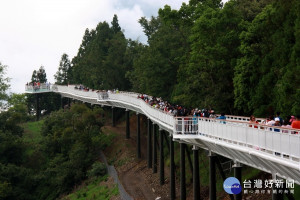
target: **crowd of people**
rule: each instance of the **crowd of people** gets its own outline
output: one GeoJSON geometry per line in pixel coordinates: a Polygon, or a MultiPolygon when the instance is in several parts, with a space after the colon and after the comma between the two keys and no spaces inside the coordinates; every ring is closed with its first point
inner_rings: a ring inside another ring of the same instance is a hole
{"type": "Polygon", "coordinates": [[[137,99],[138,98],[143,100],[147,103],[154,108],[156,108],[168,113],[176,117],[187,116],[206,117],[215,118],[215,113],[213,109],[200,109],[196,108],[192,109],[187,108],[181,105],[173,105],[168,102],[169,101],[164,101],[162,98],[152,97],[145,94],[141,94],[143,95],[138,95],[137,99]]]}
{"type": "MultiPolygon", "coordinates": [[[[90,89],[89,88],[84,86],[80,84],[79,86],[75,85],[74,89],[79,90],[85,91],[89,91],[90,89]]],[[[94,91],[94,90],[93,89],[93,91],[94,91]]]]}
{"type": "Polygon", "coordinates": [[[27,88],[28,86],[32,87],[34,91],[36,91],[40,89],[41,89],[42,84],[43,84],[47,87],[42,89],[48,89],[49,91],[51,87],[51,83],[49,82],[44,83],[36,82],[32,82],[28,83],[27,81],[26,86],[27,88]]]}
{"type": "MultiPolygon", "coordinates": [[[[194,118],[197,117],[201,117],[214,118],[219,119],[226,120],[226,118],[225,113],[221,113],[221,115],[217,117],[216,116],[215,111],[212,109],[197,109],[199,108],[189,109],[184,107],[180,105],[173,105],[168,102],[163,100],[162,98],[152,97],[145,94],[141,94],[143,95],[138,95],[138,98],[143,100],[147,103],[154,108],[159,109],[172,115],[176,117],[180,117],[189,116],[194,118]]],[[[265,119],[267,120],[263,120],[260,124],[271,126],[275,126],[279,127],[290,128],[300,129],[300,116],[290,116],[285,119],[281,118],[279,111],[278,113],[277,111],[276,116],[270,116],[265,119]]],[[[249,123],[259,124],[259,123],[253,115],[251,115],[250,118],[249,123]]],[[[255,129],[256,128],[258,127],[254,125],[255,129]]]]}
{"type": "MultiPolygon", "coordinates": [[[[278,127],[289,128],[300,129],[300,115],[294,116],[289,116],[285,119],[284,119],[280,116],[280,112],[277,112],[275,117],[272,115],[266,118],[266,120],[262,121],[260,124],[266,125],[269,126],[274,126],[278,127]]],[[[249,123],[255,124],[259,124],[259,122],[258,122],[253,114],[252,116],[251,114],[249,123]]],[[[254,127],[256,128],[255,125],[254,127]]],[[[278,128],[277,130],[279,130],[278,128]]]]}
{"type": "MultiPolygon", "coordinates": [[[[226,117],[225,113],[221,113],[218,117],[215,113],[214,109],[205,109],[192,108],[194,109],[187,108],[181,105],[173,105],[159,97],[160,98],[150,96],[146,94],[139,94],[137,98],[143,100],[147,103],[152,107],[160,110],[166,113],[168,113],[176,117],[183,117],[188,116],[194,119],[198,117],[202,117],[220,119],[225,124],[226,117]]],[[[265,119],[267,120],[260,121],[262,122],[257,121],[255,117],[251,114],[249,122],[252,128],[252,124],[258,124],[270,126],[274,126],[287,128],[291,128],[300,129],[300,115],[295,117],[296,116],[290,116],[286,119],[281,118],[278,111],[275,116],[270,116],[265,119]]],[[[113,90],[107,90],[101,91],[97,90],[96,92],[101,94],[100,96],[103,98],[108,98],[108,95],[104,97],[104,93],[119,93],[118,88],[113,90]]],[[[79,90],[86,91],[90,91],[90,89],[81,85],[77,86],[77,84],[74,88],[79,90]]],[[[259,127],[257,125],[253,125],[255,129],[259,127]]],[[[92,88],[91,91],[95,91],[92,88]]]]}

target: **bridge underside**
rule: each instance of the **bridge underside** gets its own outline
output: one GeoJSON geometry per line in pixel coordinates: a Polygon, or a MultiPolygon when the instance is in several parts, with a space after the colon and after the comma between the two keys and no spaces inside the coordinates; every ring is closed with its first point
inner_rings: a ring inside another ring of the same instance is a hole
{"type": "Polygon", "coordinates": [[[217,142],[204,136],[194,136],[187,138],[183,138],[179,135],[174,135],[173,137],[176,141],[181,142],[187,143],[193,145],[195,145],[203,149],[205,149],[233,160],[234,161],[247,165],[251,167],[256,168],[269,173],[274,174],[285,179],[293,179],[298,184],[300,184],[300,178],[299,167],[297,168],[297,161],[294,165],[288,164],[292,161],[287,162],[287,158],[283,158],[279,156],[275,158],[270,159],[270,154],[261,150],[257,151],[256,147],[252,147],[244,148],[248,150],[242,150],[233,144],[229,145],[221,141],[217,142]],[[286,166],[282,163],[286,162],[286,166]]]}
{"type": "Polygon", "coordinates": [[[123,102],[119,100],[108,99],[104,100],[98,100],[97,96],[90,98],[92,97],[82,96],[77,94],[72,96],[72,93],[58,91],[62,96],[74,99],[93,104],[104,106],[118,107],[130,110],[146,115],[153,123],[157,124],[160,128],[165,130],[172,134],[174,140],[197,146],[228,158],[240,163],[250,166],[286,179],[290,179],[295,180],[296,184],[300,184],[300,176],[299,169],[300,171],[299,161],[294,161],[287,157],[281,156],[275,156],[266,151],[262,149],[258,149],[255,147],[249,147],[241,148],[241,146],[231,143],[225,142],[221,139],[213,138],[202,135],[188,135],[174,134],[173,127],[153,117],[148,113],[143,108],[127,102],[123,102]]]}

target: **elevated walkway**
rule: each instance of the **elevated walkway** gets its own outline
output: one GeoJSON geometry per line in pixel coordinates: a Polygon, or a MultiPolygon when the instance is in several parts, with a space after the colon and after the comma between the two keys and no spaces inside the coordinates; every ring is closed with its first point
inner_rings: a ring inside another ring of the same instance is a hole
{"type": "Polygon", "coordinates": [[[39,85],[31,85],[29,84],[25,85],[25,92],[28,93],[34,94],[35,93],[41,93],[52,92],[52,88],[51,84],[46,83],[42,83],[39,85]]]}
{"type": "MultiPolygon", "coordinates": [[[[117,93],[96,91],[86,91],[75,89],[74,86],[65,86],[53,85],[49,91],[58,93],[65,97],[75,99],[93,104],[122,108],[143,114],[162,129],[168,131],[175,141],[181,142],[197,146],[206,149],[212,153],[220,154],[238,163],[242,163],[288,180],[294,180],[296,184],[300,184],[300,130],[269,126],[258,124],[248,124],[249,117],[233,116],[227,116],[227,120],[220,120],[207,118],[179,117],[175,117],[169,113],[154,108],[138,97],[139,93],[121,92],[117,93]]],[[[29,93],[38,93],[39,91],[25,90],[29,93]]]]}

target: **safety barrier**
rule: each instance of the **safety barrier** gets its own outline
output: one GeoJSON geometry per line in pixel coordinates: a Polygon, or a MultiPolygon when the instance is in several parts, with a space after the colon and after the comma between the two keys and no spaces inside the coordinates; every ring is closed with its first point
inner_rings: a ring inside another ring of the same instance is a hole
{"type": "Polygon", "coordinates": [[[52,91],[51,84],[47,83],[41,83],[40,85],[36,85],[26,84],[25,87],[25,91],[33,93],[36,92],[48,92],[52,91]]]}
{"type": "Polygon", "coordinates": [[[286,128],[273,126],[269,126],[261,124],[256,124],[238,121],[217,119],[198,117],[176,117],[174,130],[174,134],[189,135],[193,136],[194,135],[208,137],[223,141],[227,143],[232,144],[238,145],[242,147],[248,147],[253,148],[260,151],[268,152],[275,155],[286,156],[290,157],[288,158],[300,161],[300,134],[298,134],[300,130],[296,129],[286,128]]]}
{"type": "MultiPolygon", "coordinates": [[[[76,89],[75,85],[63,86],[57,85],[53,85],[51,90],[63,96],[76,99],[90,103],[123,108],[144,114],[154,123],[159,125],[159,127],[166,130],[173,135],[173,139],[205,148],[211,151],[245,164],[262,170],[271,173],[276,173],[280,176],[287,179],[293,179],[300,185],[300,138],[299,129],[292,129],[272,126],[268,126],[261,124],[253,124],[249,123],[249,117],[226,115],[226,120],[219,120],[214,118],[192,117],[175,117],[171,114],[162,110],[152,107],[142,99],[138,98],[141,94],[131,92],[113,91],[100,91],[76,89]]],[[[32,88],[27,87],[26,92],[32,93],[32,88]]],[[[262,123],[265,119],[261,119],[256,120],[262,123]]]]}

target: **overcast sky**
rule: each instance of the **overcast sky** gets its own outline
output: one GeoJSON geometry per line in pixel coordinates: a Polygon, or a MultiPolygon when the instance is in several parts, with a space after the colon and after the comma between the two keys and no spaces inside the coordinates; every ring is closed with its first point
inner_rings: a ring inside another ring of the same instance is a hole
{"type": "Polygon", "coordinates": [[[158,9],[167,4],[174,9],[179,9],[183,2],[188,2],[188,0],[3,0],[0,4],[0,62],[4,65],[8,65],[7,76],[11,78],[11,92],[19,93],[23,93],[25,83],[30,81],[33,70],[37,69],[42,65],[45,67],[48,80],[53,83],[54,81],[54,75],[58,68],[60,59],[63,53],[68,53],[70,60],[76,55],[86,28],[93,29],[100,22],[106,21],[110,24],[114,14],[118,14],[119,23],[124,32],[126,37],[135,40],[145,42],[146,38],[143,33],[141,28],[137,21],[143,16],[149,17],[153,16],[157,16],[158,9]]]}

